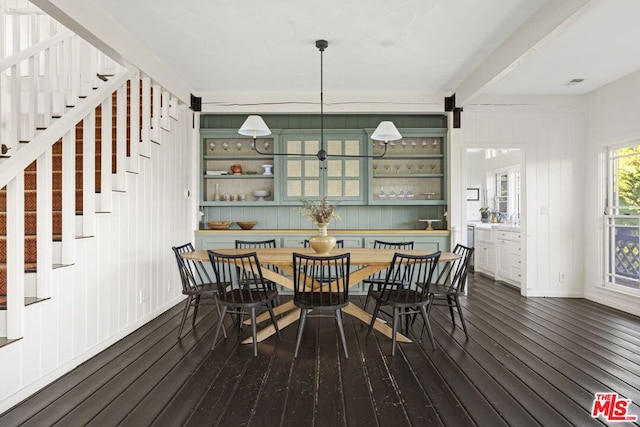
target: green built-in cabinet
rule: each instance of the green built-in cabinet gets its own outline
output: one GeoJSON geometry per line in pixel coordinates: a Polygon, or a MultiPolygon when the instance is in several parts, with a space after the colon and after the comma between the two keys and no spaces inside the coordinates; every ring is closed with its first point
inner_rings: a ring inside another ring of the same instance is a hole
{"type": "Polygon", "coordinates": [[[330,156],[326,161],[319,161],[315,156],[320,148],[319,116],[313,115],[262,115],[272,132],[270,136],[257,138],[256,144],[267,156],[259,154],[253,149],[253,139],[239,135],[237,131],[246,117],[245,115],[202,115],[201,120],[201,189],[200,193],[204,224],[208,220],[258,219],[255,215],[264,216],[263,210],[271,207],[299,205],[300,198],[318,200],[326,194],[332,202],[339,201],[341,206],[361,206],[371,210],[371,215],[357,213],[373,227],[385,223],[385,218],[402,217],[395,212],[406,206],[425,207],[424,213],[418,213],[419,217],[439,218],[446,229],[447,180],[447,130],[446,117],[441,115],[375,115],[326,115],[324,119],[324,148],[330,156]],[[378,158],[384,146],[369,137],[381,120],[393,120],[404,138],[388,144],[387,153],[383,158],[378,158]],[[232,165],[240,165],[242,171],[232,175],[232,165]],[[268,197],[255,196],[254,191],[267,191],[268,197]]]}

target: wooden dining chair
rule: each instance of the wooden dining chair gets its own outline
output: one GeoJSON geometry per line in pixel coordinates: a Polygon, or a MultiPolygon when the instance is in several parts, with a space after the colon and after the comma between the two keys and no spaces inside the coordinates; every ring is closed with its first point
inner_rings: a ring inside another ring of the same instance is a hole
{"type": "MultiPolygon", "coordinates": [[[[368,277],[361,282],[368,287],[367,294],[363,308],[366,311],[371,294],[371,292],[378,292],[386,280],[387,269],[384,269],[368,277]]],[[[373,249],[392,249],[397,251],[408,250],[414,250],[414,241],[394,242],[390,242],[378,240],[374,240],[373,249]]]]}
{"type": "Polygon", "coordinates": [[[369,337],[381,308],[385,306],[392,308],[392,356],[395,355],[396,343],[396,337],[400,324],[400,317],[405,316],[405,333],[410,334],[410,321],[417,313],[421,314],[433,348],[436,348],[427,313],[431,299],[429,290],[441,253],[440,251],[427,255],[412,255],[395,253],[386,275],[384,283],[379,291],[372,291],[371,296],[376,302],[371,322],[368,329],[366,337],[369,337]]]}
{"type": "Polygon", "coordinates": [[[217,286],[216,297],[222,309],[211,350],[214,349],[220,332],[223,328],[225,314],[236,315],[234,321],[240,334],[243,323],[241,318],[246,314],[250,315],[253,341],[254,356],[257,356],[257,335],[256,310],[264,306],[268,311],[279,339],[280,334],[273,310],[275,300],[278,294],[277,290],[269,288],[263,276],[256,252],[237,255],[225,255],[209,250],[207,252],[212,266],[217,286]]]}
{"type": "Polygon", "coordinates": [[[467,279],[467,275],[472,257],[474,252],[474,248],[464,246],[458,243],[452,252],[460,257],[455,260],[449,262],[440,273],[435,283],[431,285],[430,292],[432,296],[432,301],[429,306],[428,315],[434,305],[448,306],[454,328],[455,326],[454,308],[456,308],[465,335],[468,339],[468,334],[461,306],[460,305],[459,297],[465,295],[465,291],[467,279]]]}
{"type": "Polygon", "coordinates": [[[187,296],[185,307],[183,311],[182,320],[178,332],[178,339],[180,339],[190,308],[193,307],[193,312],[192,327],[195,327],[196,320],[198,309],[201,304],[216,304],[219,316],[221,313],[220,307],[215,297],[217,286],[210,276],[202,262],[186,259],[181,256],[183,254],[196,251],[194,247],[190,242],[184,245],[171,247],[175,255],[180,275],[182,286],[182,293],[187,296]]]}
{"type": "Polygon", "coordinates": [[[297,357],[305,324],[307,317],[328,317],[324,312],[328,311],[333,312],[338,328],[343,347],[345,358],[349,358],[344,331],[342,309],[349,303],[348,294],[349,282],[350,254],[348,253],[332,256],[311,256],[293,252],[293,261],[294,304],[301,309],[300,318],[297,333],[294,357],[297,357]],[[308,314],[311,309],[314,314],[308,314]]]}

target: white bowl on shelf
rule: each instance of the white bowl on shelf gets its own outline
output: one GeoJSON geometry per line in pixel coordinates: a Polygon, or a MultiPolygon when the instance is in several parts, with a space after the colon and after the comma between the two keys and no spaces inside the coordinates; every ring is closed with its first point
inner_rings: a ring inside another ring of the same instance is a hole
{"type": "Polygon", "coordinates": [[[257,201],[265,201],[265,198],[270,196],[270,192],[266,190],[255,190],[254,192],[253,190],[253,194],[257,199],[257,201]]]}

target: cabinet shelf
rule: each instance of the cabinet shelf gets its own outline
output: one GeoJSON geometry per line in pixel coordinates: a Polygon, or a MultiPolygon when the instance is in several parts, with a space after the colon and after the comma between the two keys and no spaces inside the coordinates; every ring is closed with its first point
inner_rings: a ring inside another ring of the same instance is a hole
{"type": "Polygon", "coordinates": [[[378,158],[374,158],[374,160],[395,159],[409,159],[413,160],[420,159],[439,159],[444,158],[444,154],[418,154],[412,155],[411,153],[401,154],[389,154],[388,150],[387,153],[384,157],[378,158]]]}
{"type": "Polygon", "coordinates": [[[223,207],[227,207],[231,208],[233,207],[260,206],[272,206],[277,203],[273,201],[266,200],[264,201],[204,201],[200,202],[202,206],[223,207]]]}
{"type": "Polygon", "coordinates": [[[377,174],[373,175],[373,178],[382,178],[386,179],[393,178],[437,178],[444,177],[444,173],[421,174],[413,174],[404,173],[400,174],[377,174]]]}
{"type": "Polygon", "coordinates": [[[203,178],[206,179],[224,179],[222,180],[231,179],[273,179],[275,175],[267,175],[257,174],[251,175],[247,174],[239,175],[227,174],[229,175],[204,175],[203,178]]]}
{"type": "Polygon", "coordinates": [[[205,160],[226,161],[230,161],[234,162],[244,160],[259,160],[268,163],[272,163],[274,158],[269,156],[249,155],[237,155],[233,153],[224,155],[205,155],[201,157],[205,160]]]}

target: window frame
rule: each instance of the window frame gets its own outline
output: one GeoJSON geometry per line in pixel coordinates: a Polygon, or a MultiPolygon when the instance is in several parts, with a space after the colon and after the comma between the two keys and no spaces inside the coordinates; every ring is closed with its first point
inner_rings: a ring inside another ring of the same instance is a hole
{"type": "Polygon", "coordinates": [[[620,159],[634,157],[640,159],[640,140],[634,140],[623,144],[607,147],[603,156],[606,188],[603,200],[603,240],[602,244],[603,256],[602,287],[640,296],[640,206],[630,206],[621,205],[620,198],[620,159]],[[620,155],[619,150],[633,147],[639,148],[634,152],[620,155]],[[623,211],[635,210],[637,214],[633,215],[623,211]]]}

